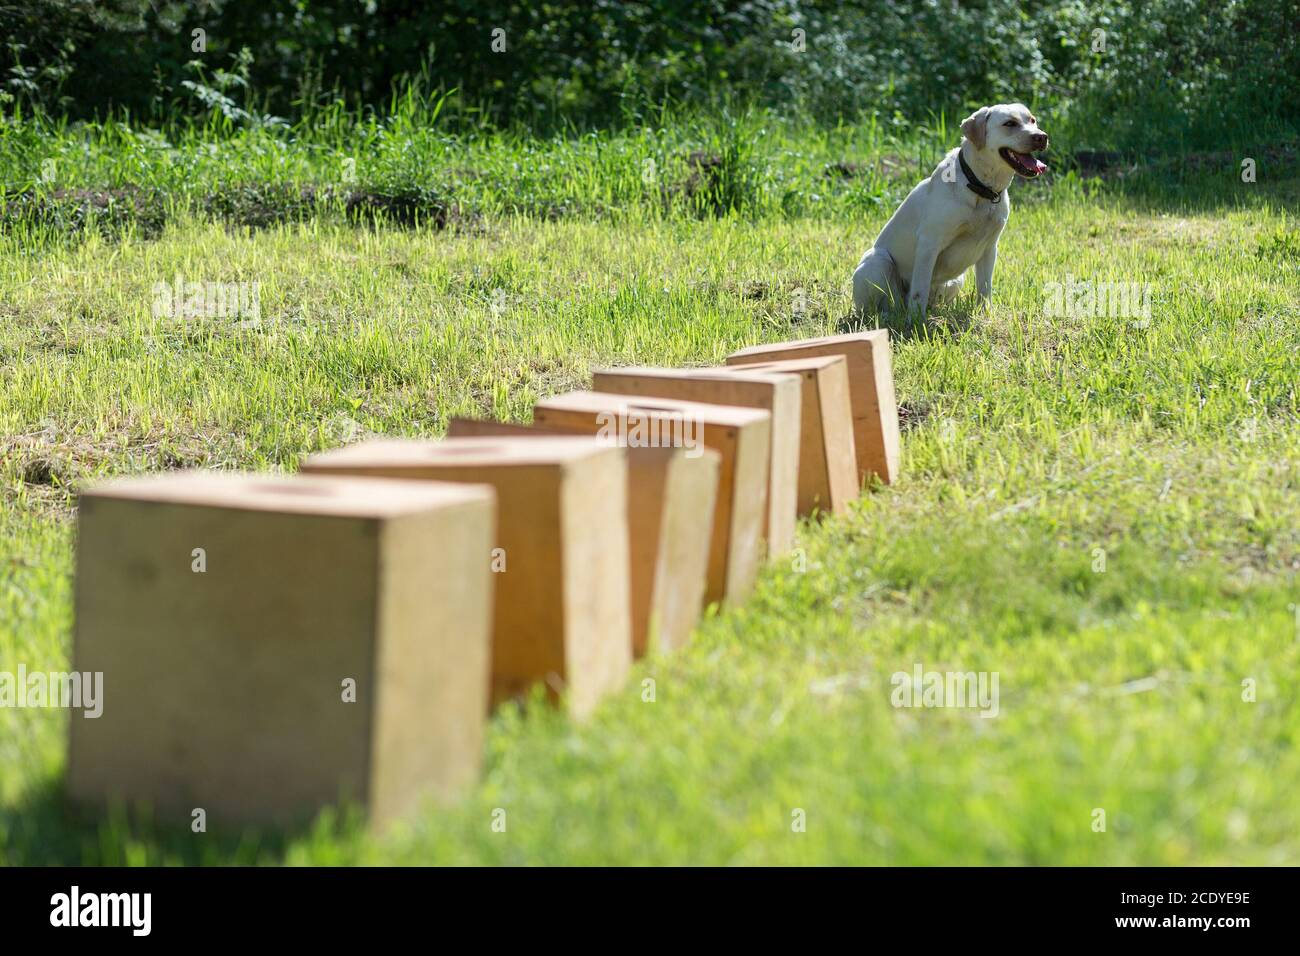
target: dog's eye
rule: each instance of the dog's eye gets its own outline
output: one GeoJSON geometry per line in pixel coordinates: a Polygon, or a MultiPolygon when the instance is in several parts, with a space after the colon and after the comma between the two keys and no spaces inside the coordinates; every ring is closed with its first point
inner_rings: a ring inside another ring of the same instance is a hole
{"type": "Polygon", "coordinates": [[[1015,120],[1008,120],[1002,125],[1010,127],[1018,125],[1018,122],[1015,120]]]}

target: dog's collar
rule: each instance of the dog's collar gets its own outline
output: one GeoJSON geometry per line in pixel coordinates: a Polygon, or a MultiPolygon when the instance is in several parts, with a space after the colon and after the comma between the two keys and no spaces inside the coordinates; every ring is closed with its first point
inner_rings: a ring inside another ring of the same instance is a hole
{"type": "Polygon", "coordinates": [[[967,187],[979,196],[993,203],[999,202],[1003,194],[995,192],[982,183],[975,175],[964,158],[964,150],[959,147],[958,156],[961,169],[967,180],[967,187]]]}

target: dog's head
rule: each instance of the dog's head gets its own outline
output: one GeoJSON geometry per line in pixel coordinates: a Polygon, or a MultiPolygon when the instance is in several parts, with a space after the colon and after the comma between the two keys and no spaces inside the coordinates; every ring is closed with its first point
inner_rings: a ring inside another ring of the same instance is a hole
{"type": "Polygon", "coordinates": [[[1032,153],[1048,148],[1048,135],[1039,128],[1036,118],[1024,104],[1014,103],[981,108],[962,122],[961,131],[975,149],[995,153],[1019,176],[1030,178],[1037,176],[1048,168],[1036,158],[1032,153]]]}

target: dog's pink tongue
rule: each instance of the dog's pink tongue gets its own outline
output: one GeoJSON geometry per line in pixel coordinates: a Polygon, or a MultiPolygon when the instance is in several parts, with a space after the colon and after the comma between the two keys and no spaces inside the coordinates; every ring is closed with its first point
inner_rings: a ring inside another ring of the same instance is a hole
{"type": "Polygon", "coordinates": [[[1034,164],[1035,174],[1040,174],[1048,169],[1048,166],[1035,157],[1031,155],[1029,159],[1032,159],[1034,164]]]}

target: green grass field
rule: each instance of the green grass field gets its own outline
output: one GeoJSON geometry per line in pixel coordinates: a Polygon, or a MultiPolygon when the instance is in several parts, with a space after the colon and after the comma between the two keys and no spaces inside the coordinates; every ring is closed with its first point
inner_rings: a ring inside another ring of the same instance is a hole
{"type": "MultiPolygon", "coordinates": [[[[455,808],[428,810],[382,837],[369,837],[350,814],[327,815],[302,833],[192,833],[139,820],[77,816],[61,800],[67,713],[0,708],[0,863],[1022,864],[1300,863],[1300,238],[1297,179],[1239,183],[1233,164],[1198,188],[1158,178],[1139,188],[1072,177],[1012,189],[1016,207],[1001,249],[991,309],[961,300],[924,327],[895,328],[894,367],[903,424],[904,480],[866,493],[848,518],[801,526],[803,558],[772,563],[747,605],[706,618],[688,650],[640,662],[624,691],[581,726],[536,703],[494,716],[483,783],[455,808]],[[1000,713],[891,707],[891,674],[914,669],[998,673],[1000,713]],[[1150,284],[1151,318],[1047,314],[1046,288],[1069,279],[1150,284]]],[[[322,214],[253,231],[175,211],[152,237],[17,223],[0,238],[0,669],[61,670],[69,666],[76,487],[97,476],[195,466],[290,471],[303,454],[373,434],[438,435],[455,413],[526,420],[537,397],[585,385],[590,368],[604,364],[710,365],[743,344],[832,332],[848,311],[848,275],[916,171],[833,182],[821,171],[853,138],[829,134],[811,145],[765,140],[726,169],[760,171],[736,193],[753,198],[744,214],[701,215],[688,190],[638,192],[644,157],[586,143],[517,175],[537,193],[510,203],[508,158],[458,178],[475,211],[449,228],[356,225],[322,214]],[[173,281],[259,281],[261,321],[153,318],[154,285],[173,281]],[[592,200],[557,218],[567,190],[592,200]]],[[[109,184],[150,177],[125,158],[117,171],[68,147],[109,184]]],[[[853,154],[863,161],[891,146],[879,136],[853,154]]]]}

